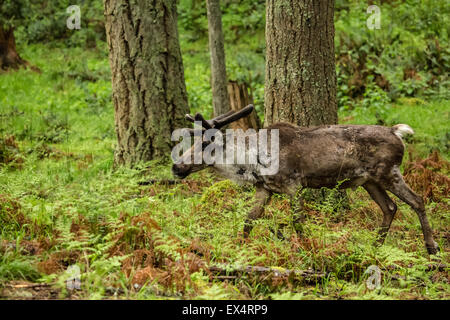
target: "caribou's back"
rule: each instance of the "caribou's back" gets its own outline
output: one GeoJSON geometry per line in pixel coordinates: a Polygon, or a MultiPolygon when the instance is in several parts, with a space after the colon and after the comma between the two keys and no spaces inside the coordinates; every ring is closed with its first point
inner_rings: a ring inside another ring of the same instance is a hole
{"type": "Polygon", "coordinates": [[[267,129],[279,129],[280,153],[280,170],[278,175],[266,177],[266,182],[280,191],[292,190],[295,184],[315,188],[335,186],[338,182],[343,181],[342,187],[353,187],[358,186],[369,180],[377,180],[388,174],[393,167],[401,164],[404,148],[402,141],[395,133],[395,128],[379,126],[355,125],[332,125],[307,128],[302,128],[286,123],[276,123],[267,129]]]}

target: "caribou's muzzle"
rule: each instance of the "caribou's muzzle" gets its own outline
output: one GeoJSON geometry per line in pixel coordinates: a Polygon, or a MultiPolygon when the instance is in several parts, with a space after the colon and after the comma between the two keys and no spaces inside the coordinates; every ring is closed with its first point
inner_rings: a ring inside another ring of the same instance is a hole
{"type": "Polygon", "coordinates": [[[186,177],[191,173],[191,169],[187,166],[182,164],[174,164],[172,167],[172,172],[174,175],[175,176],[182,179],[186,177]]]}

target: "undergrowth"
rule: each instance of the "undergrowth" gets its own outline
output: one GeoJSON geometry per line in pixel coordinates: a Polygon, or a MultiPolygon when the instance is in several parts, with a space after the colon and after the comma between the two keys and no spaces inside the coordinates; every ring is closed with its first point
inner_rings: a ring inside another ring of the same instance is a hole
{"type": "MultiPolygon", "coordinates": [[[[420,32],[417,40],[427,51],[405,62],[396,61],[395,74],[385,74],[391,67],[382,56],[404,51],[400,41],[382,55],[379,63],[373,63],[382,39],[369,45],[374,36],[354,37],[348,32],[364,19],[364,15],[345,11],[346,2],[341,0],[340,20],[347,14],[352,17],[336,24],[340,43],[345,44],[348,54],[338,51],[338,68],[349,62],[347,70],[338,70],[340,122],[347,123],[392,125],[405,122],[415,129],[415,135],[407,139],[403,171],[410,186],[425,197],[427,213],[442,253],[433,258],[426,253],[418,216],[407,206],[397,200],[399,208],[385,244],[379,248],[373,245],[382,216],[381,211],[362,189],[348,192],[349,204],[343,205],[326,199],[322,203],[307,202],[300,232],[292,224],[293,209],[285,196],[275,194],[265,208],[265,217],[255,222],[255,227],[246,242],[241,238],[245,218],[251,206],[255,188],[224,181],[206,169],[177,184],[157,183],[142,186],[141,181],[172,179],[169,161],[154,161],[133,169],[112,169],[115,138],[109,67],[105,43],[99,41],[93,50],[57,43],[19,45],[22,56],[40,68],[43,74],[22,70],[0,75],[0,298],[10,298],[6,289],[12,282],[50,283],[60,298],[219,299],[449,299],[449,291],[449,257],[450,226],[449,205],[449,103],[445,98],[448,74],[436,69],[434,62],[447,57],[445,41],[433,48],[433,38],[420,32]],[[233,270],[248,266],[270,267],[283,272],[291,270],[316,272],[319,276],[313,279],[301,276],[277,276],[254,273],[233,274],[233,270]],[[374,290],[366,288],[367,270],[370,265],[378,266],[382,271],[381,288],[374,290]],[[82,289],[73,291],[67,288],[72,265],[79,268],[82,289]],[[221,277],[209,270],[213,266],[222,266],[226,275],[221,277]],[[362,55],[355,48],[361,44],[367,52],[362,55]],[[355,68],[362,71],[353,78],[348,77],[355,68]],[[416,66],[417,70],[405,70],[405,65],[416,66]]],[[[226,16],[223,23],[234,32],[227,34],[228,65],[231,78],[250,83],[258,111],[262,115],[264,60],[263,18],[256,13],[262,4],[258,2],[245,6],[252,15],[242,21],[226,16]]],[[[181,33],[181,40],[191,112],[211,110],[206,38],[201,31],[204,19],[200,16],[192,18],[197,31],[181,33]]],[[[435,12],[425,13],[428,3],[421,6],[421,12],[432,18],[435,12]]],[[[188,20],[187,13],[181,10],[181,25],[188,20]]],[[[383,37],[391,37],[400,32],[396,22],[394,33],[383,37]]],[[[403,10],[391,16],[406,14],[403,10]]]]}

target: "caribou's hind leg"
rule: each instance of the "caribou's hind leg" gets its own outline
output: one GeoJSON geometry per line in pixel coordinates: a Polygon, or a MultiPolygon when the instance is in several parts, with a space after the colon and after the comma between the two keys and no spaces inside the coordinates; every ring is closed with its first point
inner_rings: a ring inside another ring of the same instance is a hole
{"type": "Polygon", "coordinates": [[[388,190],[394,194],[400,199],[406,203],[415,211],[419,218],[421,225],[422,229],[427,250],[429,254],[435,254],[440,250],[437,244],[434,240],[432,234],[432,230],[430,226],[426,215],[424,203],[423,199],[411,190],[404,180],[397,166],[392,172],[392,178],[389,184],[384,187],[388,190]]]}
{"type": "Polygon", "coordinates": [[[270,197],[272,193],[268,190],[264,189],[262,185],[257,185],[256,188],[255,199],[255,203],[253,209],[249,213],[245,222],[244,231],[244,238],[247,238],[253,227],[253,221],[260,218],[263,214],[265,205],[267,201],[270,197]]]}
{"type": "Polygon", "coordinates": [[[383,244],[392,222],[394,217],[397,210],[397,207],[393,200],[389,197],[385,190],[379,185],[374,182],[366,182],[363,186],[368,193],[371,197],[378,205],[381,209],[383,213],[383,220],[379,232],[377,241],[379,245],[383,244]]]}

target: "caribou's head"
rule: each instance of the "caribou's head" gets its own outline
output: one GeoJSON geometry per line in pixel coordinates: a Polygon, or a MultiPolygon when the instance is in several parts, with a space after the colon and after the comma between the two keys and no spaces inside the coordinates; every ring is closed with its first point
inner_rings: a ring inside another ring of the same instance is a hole
{"type": "MultiPolygon", "coordinates": [[[[194,129],[188,128],[184,129],[190,136],[194,136],[194,142],[190,148],[181,155],[177,162],[173,165],[172,170],[174,175],[180,178],[184,178],[190,174],[201,170],[212,164],[210,164],[204,161],[202,155],[206,148],[212,148],[211,144],[215,144],[215,137],[217,132],[229,124],[247,116],[254,110],[253,104],[248,106],[236,112],[232,111],[207,121],[199,112],[194,117],[188,114],[186,115],[186,119],[192,122],[201,123],[201,129],[194,129]]],[[[224,148],[226,142],[223,138],[220,148],[224,148]]]]}

